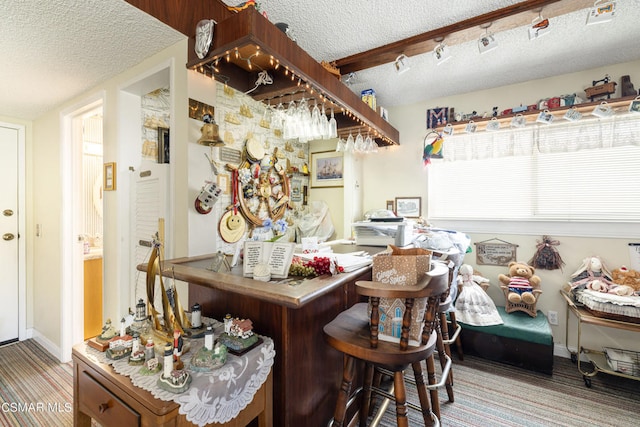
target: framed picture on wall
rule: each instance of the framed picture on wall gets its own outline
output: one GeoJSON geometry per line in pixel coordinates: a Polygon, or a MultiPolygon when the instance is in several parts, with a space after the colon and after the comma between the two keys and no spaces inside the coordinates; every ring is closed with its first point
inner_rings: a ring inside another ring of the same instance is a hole
{"type": "Polygon", "coordinates": [[[157,128],[158,136],[157,146],[158,148],[158,154],[157,163],[162,164],[166,164],[170,163],[170,151],[169,128],[159,127],[157,128]]]}
{"type": "Polygon", "coordinates": [[[230,185],[230,178],[229,174],[218,174],[217,177],[217,184],[224,194],[230,194],[231,190],[230,185]]]}
{"type": "Polygon", "coordinates": [[[294,202],[298,202],[302,201],[303,197],[302,181],[299,179],[292,179],[291,182],[291,201],[294,202]]]}
{"type": "Polygon", "coordinates": [[[386,203],[386,210],[390,211],[395,212],[395,205],[394,200],[387,200],[386,203]]]}
{"type": "Polygon", "coordinates": [[[116,190],[116,163],[114,162],[104,163],[103,174],[103,185],[104,191],[112,191],[116,190]]]}
{"type": "Polygon", "coordinates": [[[421,197],[395,197],[396,211],[396,215],[400,217],[416,218],[420,217],[421,213],[421,197]]]}
{"type": "Polygon", "coordinates": [[[311,153],[311,168],[310,172],[311,176],[311,188],[334,187],[342,187],[344,184],[344,159],[342,153],[331,151],[323,152],[311,153]]]}

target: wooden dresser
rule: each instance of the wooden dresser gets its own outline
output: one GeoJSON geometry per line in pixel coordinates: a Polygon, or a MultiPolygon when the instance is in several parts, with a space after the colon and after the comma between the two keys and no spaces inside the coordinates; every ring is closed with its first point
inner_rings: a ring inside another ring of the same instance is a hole
{"type": "MultiPolygon", "coordinates": [[[[134,427],[195,426],[178,412],[179,407],[177,403],[164,401],[155,398],[150,392],[134,386],[128,377],[115,373],[110,365],[94,362],[87,356],[85,343],[81,343],[73,347],[72,355],[74,367],[74,427],[90,427],[92,418],[105,427],[134,427]]],[[[259,427],[272,427],[272,373],[257,392],[252,402],[236,418],[225,424],[210,424],[211,426],[244,427],[257,417],[259,427]]]]}

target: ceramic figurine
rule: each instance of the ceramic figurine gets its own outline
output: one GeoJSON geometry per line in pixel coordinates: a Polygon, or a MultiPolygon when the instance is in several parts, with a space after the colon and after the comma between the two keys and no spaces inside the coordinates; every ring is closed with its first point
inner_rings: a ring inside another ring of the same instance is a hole
{"type": "Polygon", "coordinates": [[[152,338],[148,338],[146,343],[144,351],[145,353],[145,361],[155,358],[155,346],[154,342],[152,338]]]}
{"type": "Polygon", "coordinates": [[[167,343],[164,348],[163,367],[163,373],[157,381],[157,385],[162,389],[174,393],[182,393],[188,389],[192,379],[190,375],[187,371],[180,369],[174,369],[173,366],[174,351],[170,343],[167,343]]]}
{"type": "Polygon", "coordinates": [[[233,351],[240,352],[250,348],[258,342],[258,337],[253,332],[252,320],[246,319],[242,319],[232,318],[231,315],[227,314],[224,320],[224,328],[225,332],[220,336],[218,341],[233,351]]]}
{"type": "Polygon", "coordinates": [[[144,363],[145,359],[145,351],[141,348],[140,341],[140,337],[137,332],[133,332],[132,337],[133,335],[133,342],[130,356],[129,357],[129,365],[140,365],[144,363]]]}
{"type": "Polygon", "coordinates": [[[116,330],[112,325],[111,319],[109,317],[102,329],[102,332],[97,338],[98,341],[104,343],[108,342],[117,335],[117,331],[116,330]]]}
{"type": "Polygon", "coordinates": [[[124,318],[121,319],[120,332],[119,336],[124,337],[126,334],[126,323],[124,318]]]}
{"type": "Polygon", "coordinates": [[[139,335],[143,344],[150,338],[150,323],[148,317],[146,313],[146,305],[143,299],[139,299],[138,303],[136,305],[136,310],[134,320],[130,327],[132,332],[137,332],[139,335]]]}
{"type": "Polygon", "coordinates": [[[202,327],[201,314],[201,306],[197,303],[196,303],[192,306],[191,311],[191,316],[192,314],[191,320],[192,328],[196,329],[202,327]]]}
{"type": "Polygon", "coordinates": [[[109,342],[109,347],[106,352],[107,357],[112,360],[117,360],[128,356],[131,354],[133,343],[133,338],[129,335],[126,334],[122,336],[117,336],[113,338],[109,342]]]}
{"type": "Polygon", "coordinates": [[[210,371],[221,367],[226,363],[227,355],[227,347],[219,343],[214,344],[214,333],[212,327],[208,325],[205,335],[205,339],[204,346],[198,350],[192,358],[190,368],[195,371],[202,372],[210,371]]]}
{"type": "Polygon", "coordinates": [[[173,363],[174,369],[179,370],[183,369],[184,365],[180,358],[182,354],[184,342],[181,333],[177,328],[174,332],[173,351],[173,363]]]}
{"type": "Polygon", "coordinates": [[[139,372],[141,375],[148,376],[156,374],[162,370],[163,366],[159,363],[157,358],[154,357],[144,362],[142,367],[139,372]]]}

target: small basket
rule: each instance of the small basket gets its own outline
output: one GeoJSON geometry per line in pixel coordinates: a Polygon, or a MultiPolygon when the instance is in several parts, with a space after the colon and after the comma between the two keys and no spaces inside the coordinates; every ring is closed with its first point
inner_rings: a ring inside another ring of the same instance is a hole
{"type": "Polygon", "coordinates": [[[627,375],[636,376],[640,376],[640,352],[605,347],[604,351],[607,362],[610,368],[615,371],[627,375]]]}

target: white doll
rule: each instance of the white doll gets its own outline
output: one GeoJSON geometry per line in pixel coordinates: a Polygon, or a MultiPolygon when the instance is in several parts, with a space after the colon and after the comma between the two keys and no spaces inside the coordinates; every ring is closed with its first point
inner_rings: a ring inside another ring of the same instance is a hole
{"type": "Polygon", "coordinates": [[[458,283],[462,285],[462,290],[456,301],[455,305],[457,316],[457,320],[463,323],[476,326],[486,326],[503,324],[503,321],[493,301],[478,283],[489,283],[489,280],[481,276],[473,274],[473,267],[467,264],[463,264],[459,269],[458,274],[458,283]]]}

